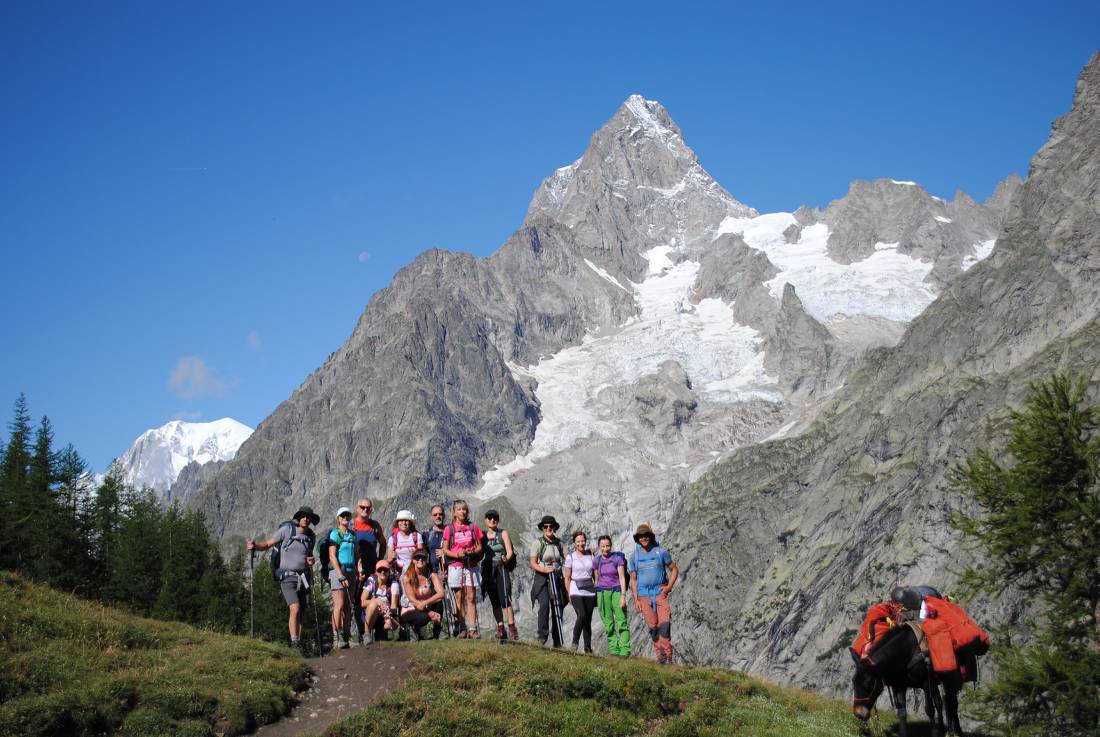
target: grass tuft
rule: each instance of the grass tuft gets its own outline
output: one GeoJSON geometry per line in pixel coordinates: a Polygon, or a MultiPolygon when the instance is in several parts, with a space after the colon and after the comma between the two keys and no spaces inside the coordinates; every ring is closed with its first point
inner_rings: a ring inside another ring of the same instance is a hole
{"type": "Polygon", "coordinates": [[[700,668],[661,667],[647,659],[615,659],[577,656],[530,647],[502,647],[496,643],[454,642],[422,642],[408,648],[415,661],[411,676],[398,689],[367,709],[328,728],[324,737],[452,737],[456,734],[475,733],[505,736],[539,734],[585,737],[600,733],[601,737],[715,737],[733,735],[760,737],[855,737],[861,733],[847,703],[825,699],[803,691],[774,687],[730,671],[700,668]]]}
{"type": "Polygon", "coordinates": [[[260,724],[272,722],[288,711],[295,690],[304,687],[309,670],[303,661],[286,648],[256,640],[211,632],[186,625],[140,618],[34,584],[11,572],[0,573],[0,734],[16,734],[28,737],[101,735],[108,734],[184,737],[243,734],[260,724]]]}

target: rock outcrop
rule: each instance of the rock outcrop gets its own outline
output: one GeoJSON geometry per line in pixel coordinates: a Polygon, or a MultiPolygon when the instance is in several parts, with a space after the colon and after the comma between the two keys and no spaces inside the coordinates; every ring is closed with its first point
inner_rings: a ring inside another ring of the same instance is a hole
{"type": "MultiPolygon", "coordinates": [[[[777,680],[837,692],[846,686],[851,664],[844,650],[864,608],[897,582],[933,583],[950,591],[954,571],[968,555],[947,523],[953,513],[968,506],[949,484],[950,469],[979,446],[989,446],[1009,407],[1020,406],[1030,383],[1058,371],[1080,372],[1100,382],[1100,61],[1097,54],[1081,74],[1071,112],[1056,122],[1049,142],[1037,153],[1025,183],[1010,182],[995,194],[1004,221],[994,254],[951,282],[934,303],[909,325],[898,346],[872,351],[805,434],[745,448],[719,464],[687,490],[667,543],[679,553],[683,572],[681,653],[697,662],[732,666],[777,680]]],[[[978,618],[992,623],[1007,615],[1005,601],[968,601],[978,618]]]]}

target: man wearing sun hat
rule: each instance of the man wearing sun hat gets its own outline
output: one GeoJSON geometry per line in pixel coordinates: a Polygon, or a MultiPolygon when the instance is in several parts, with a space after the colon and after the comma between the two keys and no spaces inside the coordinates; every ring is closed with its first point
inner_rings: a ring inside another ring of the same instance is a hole
{"type": "Polygon", "coordinates": [[[319,523],[320,517],[308,506],[302,506],[292,515],[293,524],[283,523],[271,538],[260,543],[250,538],[245,541],[248,551],[278,548],[278,566],[274,573],[289,609],[288,628],[292,647],[299,648],[302,628],[301,611],[307,602],[310,583],[310,570],[315,562],[313,554],[316,538],[311,526],[319,523]]]}
{"type": "Polygon", "coordinates": [[[645,619],[655,649],[657,661],[663,663],[672,663],[671,628],[671,614],[668,598],[678,578],[678,568],[667,549],[660,547],[649,524],[640,524],[633,537],[637,547],[628,564],[630,583],[636,609],[645,619]]]}

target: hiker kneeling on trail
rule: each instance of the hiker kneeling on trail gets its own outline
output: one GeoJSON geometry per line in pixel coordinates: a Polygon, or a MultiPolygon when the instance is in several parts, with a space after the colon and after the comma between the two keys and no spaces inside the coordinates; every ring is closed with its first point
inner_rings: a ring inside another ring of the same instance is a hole
{"type": "Polygon", "coordinates": [[[442,619],[442,602],[444,595],[443,584],[438,574],[428,568],[428,551],[419,550],[413,554],[412,563],[401,577],[401,597],[400,624],[410,628],[410,639],[423,639],[419,631],[430,623],[432,627],[432,637],[438,640],[442,619]]]}
{"type": "Polygon", "coordinates": [[[381,560],[375,564],[375,574],[370,576],[365,580],[361,602],[364,615],[364,627],[368,640],[387,639],[390,632],[398,629],[399,625],[396,613],[398,609],[401,592],[400,586],[393,578],[389,561],[381,560]]]}
{"type": "Polygon", "coordinates": [[[292,517],[292,521],[284,522],[270,539],[260,542],[250,539],[245,540],[248,551],[273,549],[272,558],[272,572],[289,607],[288,627],[291,647],[300,648],[301,631],[302,627],[301,612],[308,599],[310,583],[310,571],[314,561],[313,552],[316,538],[309,526],[318,524],[320,519],[309,506],[302,506],[292,517]]]}
{"type": "Polygon", "coordinates": [[[641,524],[633,537],[638,545],[629,562],[628,571],[631,576],[631,586],[636,608],[645,620],[654,644],[658,663],[672,663],[671,628],[671,613],[668,598],[678,578],[678,568],[667,550],[659,546],[650,525],[641,524]]]}

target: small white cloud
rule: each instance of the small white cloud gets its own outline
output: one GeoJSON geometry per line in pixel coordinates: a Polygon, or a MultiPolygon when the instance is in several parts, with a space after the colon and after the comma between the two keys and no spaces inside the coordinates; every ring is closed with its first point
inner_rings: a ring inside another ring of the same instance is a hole
{"type": "Polygon", "coordinates": [[[254,330],[247,335],[247,344],[250,350],[254,352],[260,352],[262,348],[262,342],[260,337],[257,332],[254,330]]]}
{"type": "Polygon", "coordinates": [[[171,373],[168,382],[169,389],[180,399],[190,400],[209,395],[213,395],[219,398],[223,397],[229,392],[230,388],[226,381],[217,376],[215,370],[207,366],[199,356],[186,356],[181,358],[171,373]]]}
{"type": "Polygon", "coordinates": [[[199,420],[202,416],[202,412],[198,410],[179,410],[173,418],[174,420],[191,421],[199,420]]]}
{"type": "Polygon", "coordinates": [[[370,259],[371,255],[369,251],[361,251],[358,256],[358,261],[361,263],[366,263],[370,259]]]}

